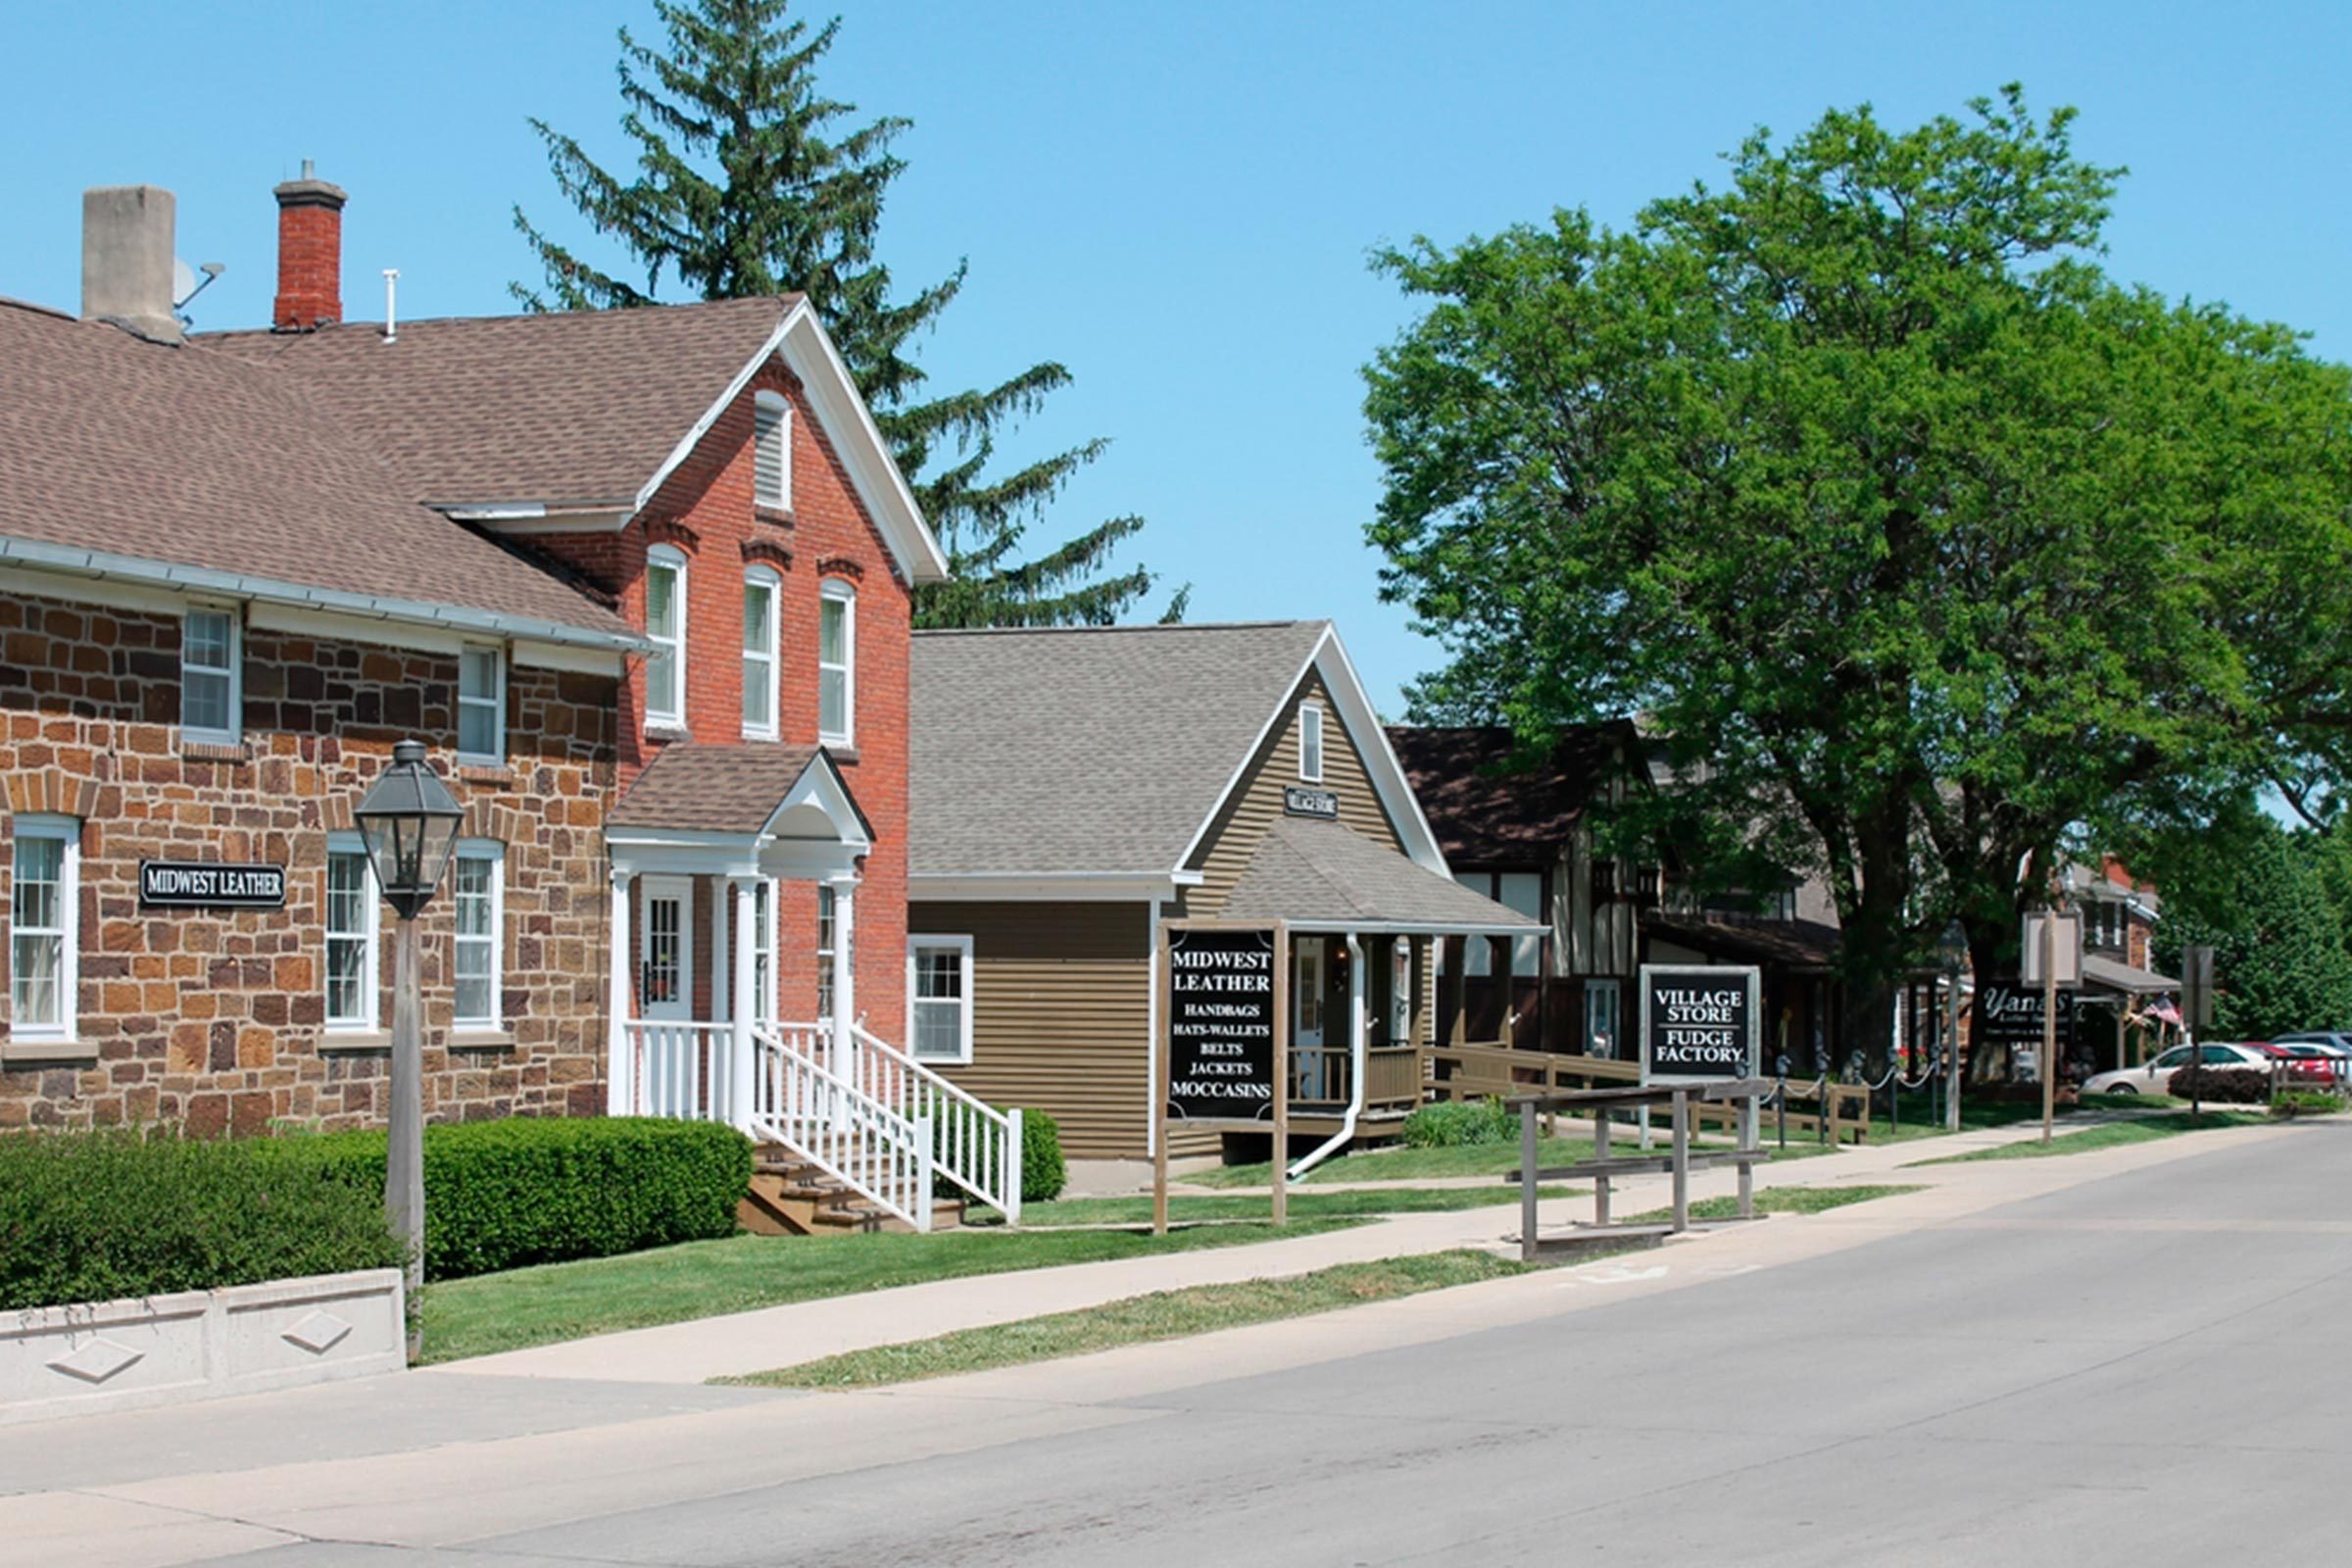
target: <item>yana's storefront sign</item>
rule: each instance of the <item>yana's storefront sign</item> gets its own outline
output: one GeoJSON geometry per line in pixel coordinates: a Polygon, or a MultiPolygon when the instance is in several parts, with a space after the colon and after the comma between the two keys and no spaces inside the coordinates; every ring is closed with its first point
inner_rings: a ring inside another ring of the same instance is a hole
{"type": "Polygon", "coordinates": [[[1756,1077],[1761,1022],[1760,970],[1754,967],[1643,965],[1641,969],[1642,1082],[1677,1084],[1733,1081],[1756,1077]]]}
{"type": "Polygon", "coordinates": [[[1173,1129],[1253,1131],[1270,1134],[1273,1159],[1272,1217],[1280,1225],[1287,1217],[1289,939],[1284,924],[1172,920],[1160,926],[1157,961],[1159,1035],[1155,1043],[1154,1232],[1166,1233],[1168,1140],[1173,1129]]]}
{"type": "MultiPolygon", "coordinates": [[[[1974,1044],[2039,1048],[2043,1037],[2043,993],[2039,982],[2028,985],[2012,978],[1989,981],[1980,988],[1974,1004],[1976,1016],[1973,1038],[1974,1044]]],[[[2078,990],[2062,985],[2057,992],[2058,1008],[2056,1038],[2062,1052],[2073,1049],[2078,990]]]]}
{"type": "Polygon", "coordinates": [[[285,899],[285,869],[281,865],[262,863],[244,864],[144,860],[140,864],[140,900],[142,906],[246,908],[282,908],[285,899]]]}

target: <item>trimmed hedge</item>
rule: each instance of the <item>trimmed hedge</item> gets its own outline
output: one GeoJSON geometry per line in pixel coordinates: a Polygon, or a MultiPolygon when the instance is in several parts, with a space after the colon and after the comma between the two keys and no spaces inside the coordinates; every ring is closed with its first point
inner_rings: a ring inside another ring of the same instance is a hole
{"type": "Polygon", "coordinates": [[[1066,1184],[1067,1172],[1055,1119],[1042,1109],[1022,1109],[1021,1197],[1023,1203],[1050,1201],[1058,1197],[1066,1184]]]}
{"type": "MultiPolygon", "coordinates": [[[[426,1202],[425,1272],[427,1280],[460,1278],[535,1264],[611,1255],[735,1233],[737,1204],[750,1187],[754,1146],[742,1134],[725,1125],[648,1118],[522,1118],[429,1126],[423,1139],[426,1202]]],[[[387,1146],[383,1132],[366,1131],[277,1140],[287,1158],[317,1160],[350,1186],[381,1196],[387,1146]]]]}
{"type": "Polygon", "coordinates": [[[1439,1148],[1508,1143],[1518,1137],[1517,1118],[1499,1099],[1489,1098],[1473,1102],[1446,1102],[1420,1107],[1407,1114],[1398,1131],[1402,1144],[1412,1148],[1439,1148]]]}
{"type": "Polygon", "coordinates": [[[2167,1092],[2176,1099],[2193,1099],[2222,1103],[2267,1104],[2272,1097],[2272,1081],[2270,1073],[2257,1068],[2215,1068],[2193,1065],[2178,1069],[2172,1074],[2167,1092]]]}
{"type": "Polygon", "coordinates": [[[0,1309],[18,1309],[238,1286],[279,1279],[402,1265],[405,1250],[388,1229],[382,1206],[380,1153],[375,1191],[361,1191],[315,1162],[288,1160],[270,1141],[225,1142],[182,1139],[168,1132],[97,1131],[0,1135],[0,1309]]]}

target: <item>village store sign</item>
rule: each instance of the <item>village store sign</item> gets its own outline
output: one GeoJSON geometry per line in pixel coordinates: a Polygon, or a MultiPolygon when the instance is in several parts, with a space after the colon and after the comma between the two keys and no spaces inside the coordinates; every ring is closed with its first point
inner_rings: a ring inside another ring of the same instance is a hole
{"type": "Polygon", "coordinates": [[[1642,1083],[1674,1085],[1744,1080],[1756,1077],[1761,1026],[1760,969],[1753,967],[1642,965],[1640,972],[1641,998],[1642,1083]]]}
{"type": "Polygon", "coordinates": [[[280,908],[285,903],[285,868],[281,865],[142,860],[140,864],[140,904],[146,907],[280,908]]]}
{"type": "Polygon", "coordinates": [[[1270,1132],[1273,1152],[1272,1220],[1280,1225],[1287,1217],[1289,941],[1286,925],[1175,920],[1161,923],[1158,950],[1160,1037],[1156,1043],[1155,1089],[1159,1122],[1154,1139],[1154,1232],[1166,1233],[1168,1139],[1173,1128],[1270,1132]]]}

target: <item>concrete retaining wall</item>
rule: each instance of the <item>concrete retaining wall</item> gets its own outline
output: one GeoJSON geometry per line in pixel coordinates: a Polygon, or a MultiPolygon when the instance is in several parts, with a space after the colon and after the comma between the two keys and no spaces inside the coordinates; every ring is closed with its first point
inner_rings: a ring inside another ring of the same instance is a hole
{"type": "Polygon", "coordinates": [[[160,1405],[396,1371],[405,1366],[404,1294],[401,1272],[387,1269],[272,1282],[221,1290],[0,1313],[0,1424],[160,1405]]]}

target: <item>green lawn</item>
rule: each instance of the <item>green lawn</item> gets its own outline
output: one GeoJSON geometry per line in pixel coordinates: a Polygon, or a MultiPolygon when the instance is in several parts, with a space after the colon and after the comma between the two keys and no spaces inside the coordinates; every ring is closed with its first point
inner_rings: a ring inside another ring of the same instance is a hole
{"type": "MultiPolygon", "coordinates": [[[[1874,1115],[1870,1137],[1873,1143],[1903,1142],[1945,1134],[1939,1108],[1924,1091],[1902,1095],[1900,1122],[1891,1127],[1883,1114],[1874,1115]]],[[[1968,1131],[2038,1122],[2042,1111],[2038,1100],[1995,1102],[1972,1099],[1963,1092],[1961,1130],[1968,1131]]],[[[2172,1101],[2162,1096],[2132,1095],[2082,1096],[2078,1105],[2060,1107],[2059,1116],[2082,1112],[2167,1110],[2186,1105],[2186,1102],[2172,1101]]],[[[1767,1113],[1765,1125],[1767,1144],[1770,1140],[1771,1119],[1767,1113]]]]}
{"type": "MultiPolygon", "coordinates": [[[[1328,1191],[1296,1190],[1289,1195],[1289,1214],[1293,1219],[1361,1217],[1405,1213],[1461,1210],[1518,1202],[1517,1188],[1498,1182],[1490,1187],[1431,1189],[1362,1189],[1328,1191]]],[[[1153,1207],[1150,1196],[1071,1200],[1023,1206],[1022,1225],[1039,1227],[1150,1224],[1153,1207]]],[[[1270,1208],[1270,1196],[1252,1194],[1229,1196],[1172,1195],[1169,1205],[1171,1223],[1267,1220],[1270,1208]]],[[[1544,1199],[1583,1196],[1583,1189],[1544,1185],[1539,1193],[1544,1199]]],[[[980,1223],[998,1222],[992,1211],[980,1223]]]]}
{"type": "MultiPolygon", "coordinates": [[[[1861,1185],[1845,1187],[1767,1188],[1754,1194],[1754,1208],[1757,1213],[1811,1214],[1860,1202],[1921,1191],[1921,1187],[1910,1185],[1861,1185]]],[[[1689,1205],[1690,1218],[1697,1220],[1731,1219],[1738,1215],[1737,1197],[1716,1197],[1695,1200],[1689,1205]]],[[[1671,1206],[1634,1215],[1628,1223],[1656,1223],[1672,1220],[1671,1206]]]]}
{"type": "Polygon", "coordinates": [[[1130,1232],[1091,1230],[988,1231],[768,1238],[745,1235],[612,1257],[541,1266],[428,1285],[422,1307],[425,1361],[438,1362],[616,1331],[944,1279],[1228,1246],[1325,1232],[1356,1223],[1345,1218],[1308,1218],[1278,1232],[1268,1224],[1237,1224],[1173,1231],[1163,1239],[1130,1232]]]}
{"type": "Polygon", "coordinates": [[[1517,1275],[1537,1266],[1464,1250],[1371,1262],[1338,1265],[1292,1278],[1195,1287],[1118,1299],[1100,1306],[961,1331],[931,1339],[871,1348],[721,1382],[759,1386],[840,1390],[871,1387],[1084,1354],[1127,1345],[1165,1341],[1517,1275]]]}
{"type": "MultiPolygon", "coordinates": [[[[1421,1180],[1489,1175],[1498,1178],[1518,1168],[1520,1150],[1516,1139],[1507,1143],[1421,1149],[1397,1146],[1334,1157],[1308,1173],[1300,1186],[1361,1182],[1421,1180]]],[[[1218,1188],[1267,1186],[1273,1173],[1269,1162],[1215,1167],[1181,1179],[1189,1185],[1218,1188]]],[[[1587,1137],[1543,1139],[1540,1143],[1540,1165],[1550,1168],[1592,1158],[1593,1146],[1587,1137]]],[[[1611,1153],[1620,1156],[1638,1153],[1638,1132],[1628,1125],[1612,1135],[1611,1153]]],[[[1653,1153],[1669,1152],[1671,1139],[1661,1116],[1657,1125],[1653,1153]]],[[[1791,1139],[1787,1157],[1804,1157],[1824,1151],[1791,1139]]],[[[1722,1150],[1731,1146],[1720,1139],[1693,1139],[1693,1150],[1722,1150]]],[[[1771,1125],[1768,1117],[1763,1131],[1769,1148],[1771,1125]]]]}
{"type": "Polygon", "coordinates": [[[1964,1153],[1912,1162],[1913,1166],[1982,1160],[2027,1158],[2072,1154],[2160,1139],[2197,1130],[2261,1123],[2269,1117],[2257,1112],[2208,1110],[2200,1117],[2185,1111],[2169,1111],[2129,1120],[2114,1121],[2056,1135],[2048,1145],[2032,1139],[1964,1153]]]}

